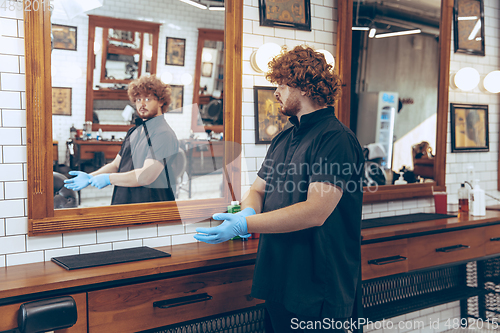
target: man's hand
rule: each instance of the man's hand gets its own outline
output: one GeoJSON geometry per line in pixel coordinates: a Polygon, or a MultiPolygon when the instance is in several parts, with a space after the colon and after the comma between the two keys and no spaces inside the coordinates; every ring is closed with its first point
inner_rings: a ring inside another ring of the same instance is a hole
{"type": "Polygon", "coordinates": [[[110,174],[100,174],[93,177],[90,182],[91,185],[99,189],[101,189],[109,185],[111,185],[110,178],[110,174]]]}
{"type": "Polygon", "coordinates": [[[76,191],[78,191],[88,186],[93,176],[90,175],[84,172],[78,171],[70,171],[69,174],[72,175],[76,175],[76,177],[69,179],[64,180],[65,185],[64,186],[69,189],[76,191]]]}
{"type": "Polygon", "coordinates": [[[212,219],[219,220],[225,220],[222,224],[216,227],[210,228],[197,228],[196,231],[203,234],[199,234],[193,235],[195,239],[211,244],[217,244],[231,239],[236,236],[247,238],[251,236],[247,231],[247,224],[246,217],[255,214],[254,208],[247,208],[242,211],[234,214],[227,213],[215,214],[212,219]]]}

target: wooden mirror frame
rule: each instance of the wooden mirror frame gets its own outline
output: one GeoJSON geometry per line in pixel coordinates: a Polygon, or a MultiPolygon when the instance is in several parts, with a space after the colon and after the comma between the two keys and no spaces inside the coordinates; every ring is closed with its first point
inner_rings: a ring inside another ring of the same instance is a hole
{"type": "MultiPolygon", "coordinates": [[[[432,196],[432,187],[437,191],[445,191],[447,122],[449,85],[449,70],[452,20],[454,0],[441,0],[441,15],[439,45],[438,103],[437,108],[436,143],[436,154],[434,168],[434,182],[419,184],[395,185],[380,185],[376,191],[370,193],[365,187],[363,202],[367,203],[432,196]]],[[[338,28],[336,57],[337,71],[343,83],[341,99],[337,102],[337,118],[348,127],[350,121],[351,69],[352,35],[353,0],[338,0],[338,28]]]]}
{"type": "MultiPolygon", "coordinates": [[[[202,61],[202,53],[205,40],[220,41],[224,41],[224,33],[219,30],[199,28],[197,49],[196,62],[196,66],[194,82],[193,97],[193,105],[199,105],[199,94],[201,73],[202,61]]],[[[194,108],[192,110],[191,125],[191,129],[195,132],[205,132],[205,130],[211,130],[215,132],[219,133],[223,131],[223,125],[217,125],[207,126],[198,124],[198,119],[199,113],[198,109],[194,108]]]]}
{"type": "MultiPolygon", "coordinates": [[[[151,74],[156,74],[156,70],[158,57],[159,33],[160,27],[159,23],[114,18],[94,15],[89,15],[88,43],[87,62],[87,68],[95,68],[94,46],[95,38],[95,29],[99,27],[103,28],[103,33],[101,65],[101,72],[99,76],[101,83],[128,83],[132,80],[103,80],[104,74],[104,68],[106,61],[107,48],[104,43],[107,39],[108,34],[105,30],[110,28],[122,30],[131,30],[132,26],[134,31],[142,33],[140,50],[141,55],[143,51],[144,34],[149,33],[153,36],[151,68],[151,74]]],[[[92,131],[97,131],[101,129],[104,131],[128,131],[132,125],[93,124],[94,99],[112,99],[129,100],[128,95],[126,90],[98,90],[94,89],[94,70],[87,70],[86,102],[85,117],[85,121],[92,121],[92,131]]],[[[139,70],[138,74],[140,77],[142,64],[142,55],[139,63],[139,70]]]]}
{"type": "MultiPolygon", "coordinates": [[[[59,210],[53,210],[53,196],[52,158],[51,45],[50,31],[51,27],[49,8],[45,10],[25,12],[24,26],[25,34],[27,134],[28,214],[28,236],[80,231],[168,222],[180,223],[181,218],[177,206],[183,209],[183,222],[190,219],[197,220],[205,219],[213,214],[225,210],[231,199],[230,193],[225,193],[225,197],[216,199],[193,200],[87,208],[79,208],[59,210]]],[[[241,144],[242,66],[243,0],[225,2],[225,93],[224,134],[225,140],[241,144]]],[[[239,151],[234,151],[226,144],[224,161],[233,161],[228,171],[236,196],[240,195],[240,180],[239,151]]]]}

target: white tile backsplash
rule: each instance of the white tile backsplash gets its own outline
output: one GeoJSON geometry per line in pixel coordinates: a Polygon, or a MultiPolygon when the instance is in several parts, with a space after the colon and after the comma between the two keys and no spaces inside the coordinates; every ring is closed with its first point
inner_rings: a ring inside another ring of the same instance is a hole
{"type": "Polygon", "coordinates": [[[40,262],[44,260],[44,258],[43,251],[37,251],[35,252],[29,252],[14,254],[10,254],[6,255],[7,266],[19,265],[40,262]]]}
{"type": "Polygon", "coordinates": [[[62,235],[61,234],[57,235],[51,235],[43,236],[27,237],[27,251],[34,251],[48,249],[58,248],[62,248],[62,235]]]}
{"type": "Polygon", "coordinates": [[[16,236],[10,236],[0,237],[0,254],[4,254],[24,252],[26,251],[26,242],[25,240],[26,236],[24,235],[18,235],[16,236]]]}
{"type": "Polygon", "coordinates": [[[5,220],[6,230],[6,234],[7,236],[14,235],[23,235],[27,234],[28,230],[28,221],[27,217],[19,217],[15,218],[6,218],[5,220]]]}
{"type": "Polygon", "coordinates": [[[81,232],[69,233],[63,234],[63,246],[66,247],[94,244],[96,243],[96,231],[87,231],[85,232],[81,232]]]}

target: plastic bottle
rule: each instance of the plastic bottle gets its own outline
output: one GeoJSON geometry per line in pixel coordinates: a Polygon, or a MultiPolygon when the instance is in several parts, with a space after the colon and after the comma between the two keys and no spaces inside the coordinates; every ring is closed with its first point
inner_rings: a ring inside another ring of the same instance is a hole
{"type": "Polygon", "coordinates": [[[98,141],[101,140],[102,140],[102,130],[103,129],[99,128],[96,138],[98,141]]]}
{"type": "Polygon", "coordinates": [[[464,183],[462,183],[458,193],[459,208],[458,215],[459,218],[463,218],[468,217],[469,213],[469,196],[468,189],[466,188],[464,183]]]}
{"type": "Polygon", "coordinates": [[[404,180],[404,174],[403,172],[399,172],[400,176],[399,177],[394,183],[396,185],[408,184],[407,183],[407,182],[408,181],[404,180]]]}
{"type": "MultiPolygon", "coordinates": [[[[241,211],[241,207],[239,201],[231,201],[231,203],[228,207],[228,213],[229,213],[233,214],[241,211]]],[[[241,239],[241,237],[240,236],[236,236],[231,239],[234,240],[241,239]]]]}
{"type": "Polygon", "coordinates": [[[485,192],[480,187],[478,178],[473,181],[473,188],[470,192],[469,198],[470,202],[470,211],[471,215],[476,216],[485,216],[486,214],[485,201],[485,192]]]}

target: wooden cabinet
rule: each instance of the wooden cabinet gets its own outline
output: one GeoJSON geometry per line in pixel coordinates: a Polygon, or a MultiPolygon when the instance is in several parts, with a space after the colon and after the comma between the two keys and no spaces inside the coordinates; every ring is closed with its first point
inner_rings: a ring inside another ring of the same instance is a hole
{"type": "Polygon", "coordinates": [[[495,254],[500,253],[500,225],[493,225],[484,228],[485,246],[485,255],[491,255],[495,254]]]}
{"type": "Polygon", "coordinates": [[[262,302],[261,300],[253,299],[250,295],[254,266],[251,265],[180,277],[96,291],[89,292],[88,296],[89,308],[89,332],[135,332],[163,326],[250,307],[262,302]]]}
{"type": "MultiPolygon", "coordinates": [[[[78,315],[78,319],[75,325],[69,328],[55,331],[55,333],[82,333],[87,332],[87,302],[86,293],[82,293],[76,294],[69,295],[76,301],[78,315]]],[[[0,331],[5,331],[14,329],[18,327],[17,320],[18,312],[20,307],[22,303],[13,304],[2,306],[0,306],[0,331]]]]}
{"type": "Polygon", "coordinates": [[[362,278],[366,280],[383,276],[396,274],[406,272],[408,271],[408,251],[407,247],[408,241],[407,239],[401,239],[392,241],[371,244],[363,245],[361,249],[362,267],[362,278]]]}

